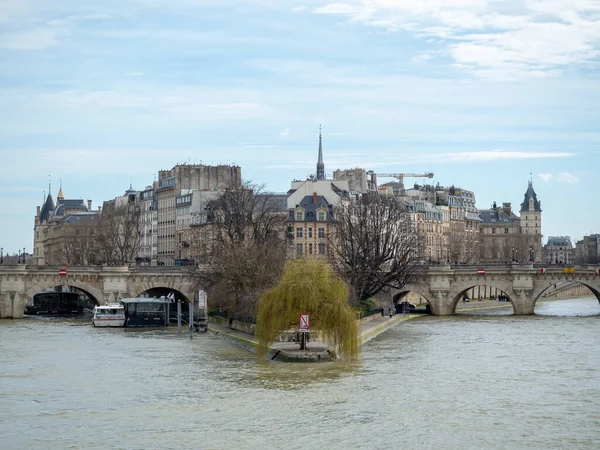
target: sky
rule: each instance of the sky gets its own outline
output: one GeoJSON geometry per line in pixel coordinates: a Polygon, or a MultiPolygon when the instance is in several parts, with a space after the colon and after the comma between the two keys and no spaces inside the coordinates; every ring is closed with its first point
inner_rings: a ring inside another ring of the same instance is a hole
{"type": "MultiPolygon", "coordinates": [[[[319,124],[322,128],[326,173],[358,166],[376,172],[435,173],[432,182],[474,190],[479,208],[489,208],[495,200],[519,206],[531,178],[543,208],[543,236],[568,235],[575,239],[600,230],[600,211],[597,200],[600,153],[600,0],[340,0],[336,2],[324,0],[107,0],[0,0],[0,245],[6,253],[32,249],[34,216],[51,184],[55,200],[60,183],[67,198],[91,199],[94,207],[121,194],[131,185],[138,190],[151,184],[159,171],[181,163],[240,164],[243,178],[264,185],[268,191],[287,192],[292,181],[316,172],[319,124]]],[[[406,178],[407,184],[424,180],[406,178]]]]}

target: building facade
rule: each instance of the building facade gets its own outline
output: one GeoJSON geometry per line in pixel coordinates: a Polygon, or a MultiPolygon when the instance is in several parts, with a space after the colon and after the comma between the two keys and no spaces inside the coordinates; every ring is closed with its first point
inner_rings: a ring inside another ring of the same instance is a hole
{"type": "Polygon", "coordinates": [[[91,199],[86,203],[81,199],[66,199],[61,187],[57,196],[57,203],[55,204],[50,190],[42,205],[37,207],[34,225],[34,232],[33,255],[30,262],[39,265],[85,264],[92,263],[93,253],[89,252],[77,256],[78,252],[83,253],[83,246],[87,243],[88,248],[93,242],[94,227],[90,226],[97,218],[98,212],[91,211],[91,199]]]}
{"type": "Polygon", "coordinates": [[[479,263],[506,263],[513,262],[517,263],[542,262],[542,216],[541,203],[538,199],[531,181],[529,181],[527,190],[520,208],[520,217],[515,214],[510,203],[505,201],[500,208],[495,202],[490,210],[480,210],[481,223],[479,225],[479,263]]]}
{"type": "Polygon", "coordinates": [[[315,192],[310,196],[306,196],[297,204],[292,208],[289,209],[289,215],[287,223],[289,232],[291,235],[292,255],[296,257],[315,258],[325,258],[330,254],[329,239],[335,225],[333,204],[332,206],[323,195],[319,195],[315,192]]]}
{"type": "Polygon", "coordinates": [[[543,261],[547,264],[569,265],[574,263],[575,250],[572,244],[570,236],[550,236],[547,242],[543,249],[543,261]]]}
{"type": "MultiPolygon", "coordinates": [[[[193,191],[223,191],[230,187],[241,184],[241,168],[237,166],[223,165],[216,166],[194,165],[178,165],[170,170],[159,170],[158,183],[156,191],[158,209],[157,218],[157,259],[159,265],[174,265],[179,253],[179,238],[183,247],[183,228],[177,229],[177,199],[193,191]]],[[[188,225],[192,223],[190,217],[188,225]]]]}

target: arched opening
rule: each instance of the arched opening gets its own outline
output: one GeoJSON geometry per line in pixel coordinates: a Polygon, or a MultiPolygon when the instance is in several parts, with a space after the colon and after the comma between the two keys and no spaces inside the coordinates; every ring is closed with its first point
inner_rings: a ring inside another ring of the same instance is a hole
{"type": "Polygon", "coordinates": [[[600,291],[589,285],[583,282],[572,280],[562,280],[551,284],[538,294],[534,301],[535,314],[542,315],[598,315],[600,312],[600,291]]]}
{"type": "Polygon", "coordinates": [[[162,297],[171,299],[171,303],[170,312],[171,316],[176,318],[177,310],[177,304],[180,300],[182,314],[185,318],[189,312],[190,299],[185,295],[179,291],[173,288],[156,286],[146,290],[137,295],[137,297],[156,298],[160,298],[162,297]]]}
{"type": "Polygon", "coordinates": [[[393,298],[394,308],[396,314],[409,313],[417,313],[430,314],[430,308],[429,301],[425,296],[415,291],[407,290],[397,293],[393,298]]]}
{"type": "Polygon", "coordinates": [[[502,289],[490,284],[472,285],[461,289],[452,301],[453,310],[455,314],[466,314],[470,315],[483,314],[490,314],[488,310],[494,310],[493,315],[509,315],[514,313],[513,301],[508,293],[502,289]],[[508,308],[508,306],[513,306],[513,308],[508,308]]]}
{"type": "Polygon", "coordinates": [[[78,316],[92,313],[94,306],[101,304],[99,300],[86,289],[79,286],[69,285],[58,285],[43,289],[35,289],[27,293],[28,303],[25,308],[25,314],[29,315],[68,316],[66,315],[78,316]]]}

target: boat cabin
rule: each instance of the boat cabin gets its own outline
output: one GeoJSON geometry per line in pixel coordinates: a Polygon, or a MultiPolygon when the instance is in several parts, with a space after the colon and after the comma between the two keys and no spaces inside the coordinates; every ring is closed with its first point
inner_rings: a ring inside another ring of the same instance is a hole
{"type": "Polygon", "coordinates": [[[169,311],[171,302],[168,298],[162,297],[160,298],[126,298],[120,300],[125,309],[126,323],[126,327],[169,326],[169,311]]]}

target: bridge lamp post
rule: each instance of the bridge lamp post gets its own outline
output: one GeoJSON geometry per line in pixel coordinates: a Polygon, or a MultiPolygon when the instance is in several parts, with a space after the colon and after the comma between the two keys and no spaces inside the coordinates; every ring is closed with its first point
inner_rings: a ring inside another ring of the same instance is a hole
{"type": "Polygon", "coordinates": [[[3,248],[4,247],[0,248],[0,264],[3,264],[4,260],[3,262],[3,248]]]}
{"type": "Polygon", "coordinates": [[[530,246],[530,262],[534,262],[534,250],[532,246],[530,246]]]}
{"type": "Polygon", "coordinates": [[[21,252],[19,248],[18,253],[18,264],[21,264],[21,252]]]}

